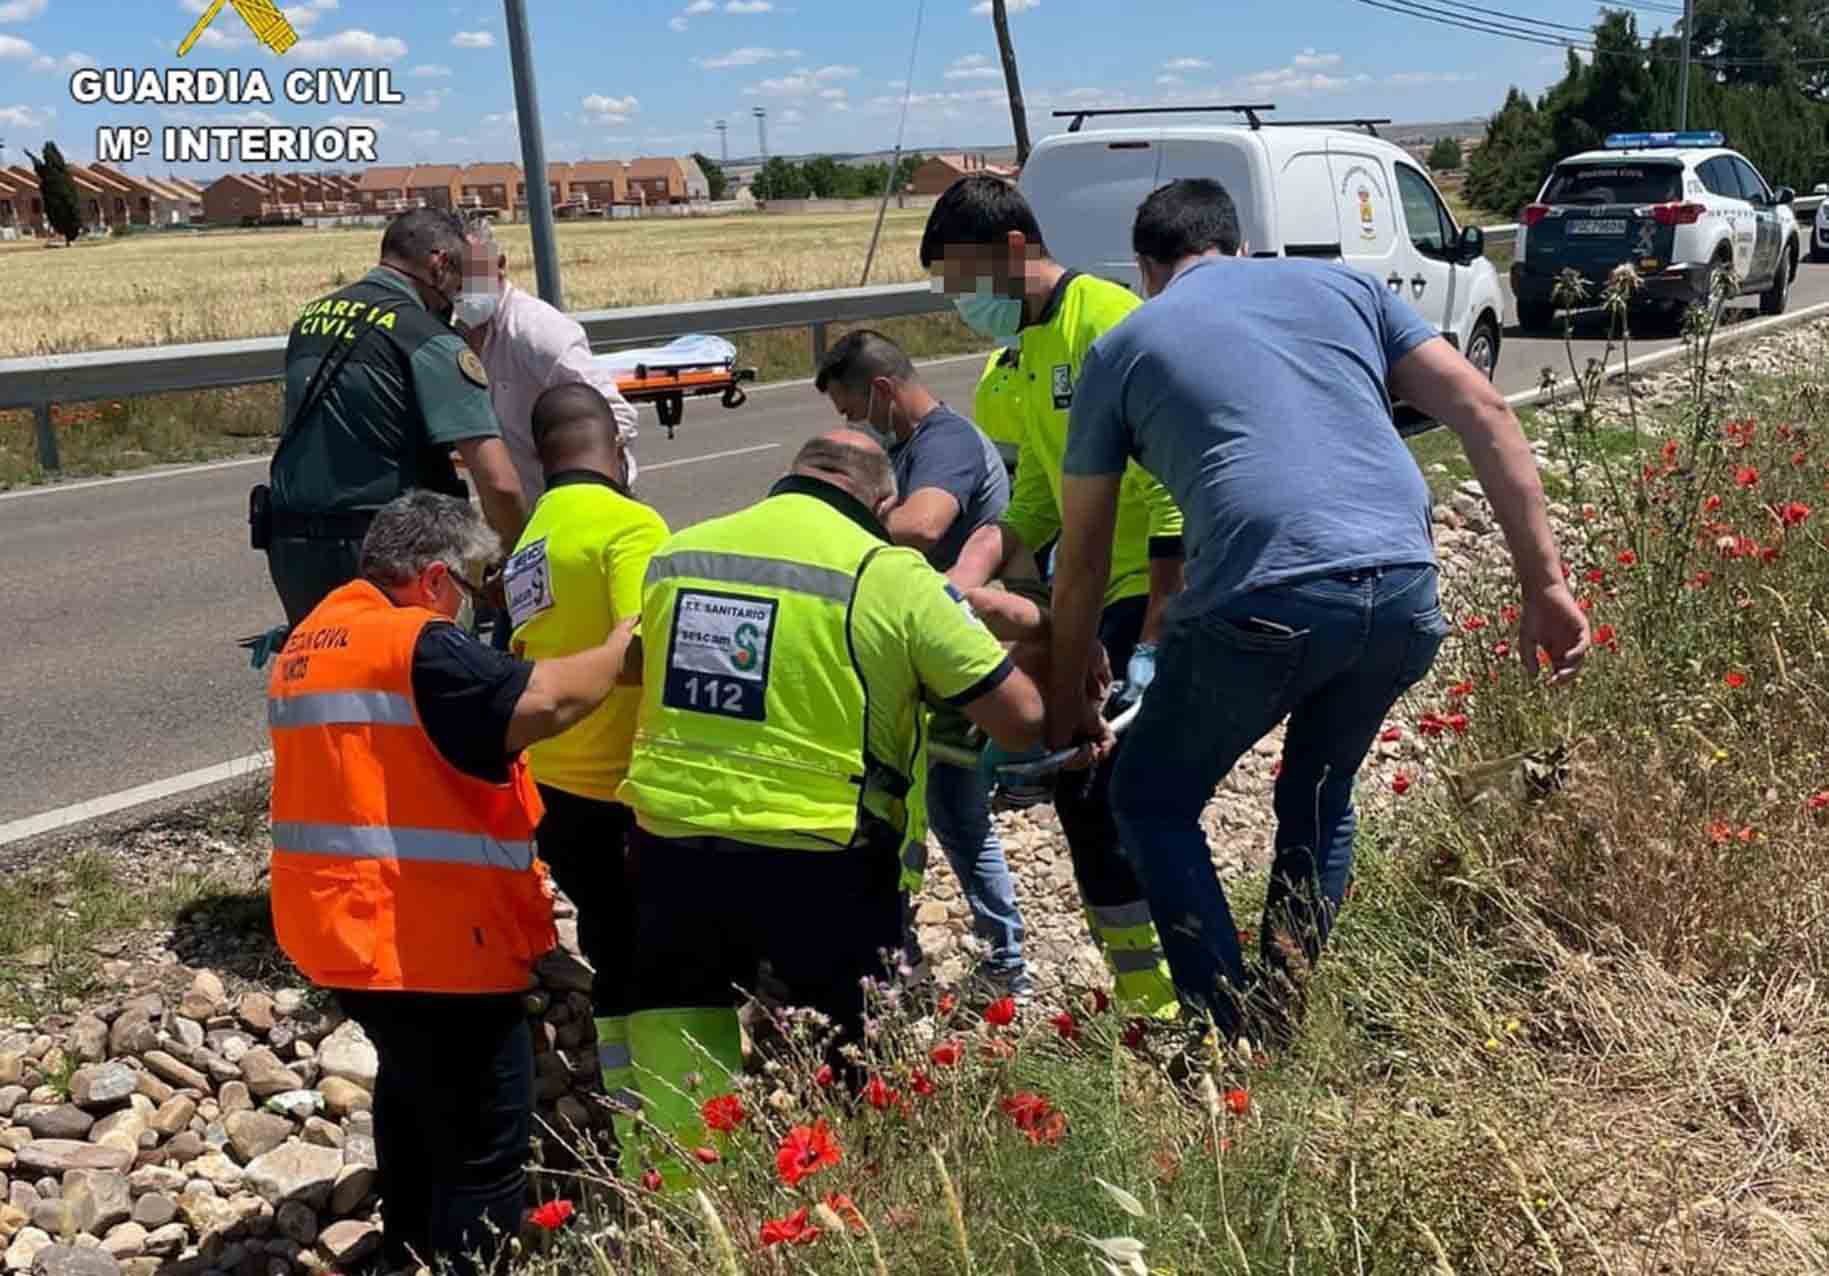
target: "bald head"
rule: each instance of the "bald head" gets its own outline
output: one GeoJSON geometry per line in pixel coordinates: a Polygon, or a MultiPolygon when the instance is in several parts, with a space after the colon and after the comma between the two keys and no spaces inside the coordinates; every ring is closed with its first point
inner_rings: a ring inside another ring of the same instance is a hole
{"type": "Polygon", "coordinates": [[[532,435],[543,469],[548,476],[562,470],[590,469],[623,483],[625,475],[617,426],[612,409],[601,393],[589,384],[569,383],[547,389],[536,402],[531,413],[532,435]]]}
{"type": "Polygon", "coordinates": [[[887,454],[870,435],[845,427],[824,432],[807,441],[796,455],[791,474],[819,479],[842,488],[880,516],[894,503],[897,495],[895,478],[887,454]]]}

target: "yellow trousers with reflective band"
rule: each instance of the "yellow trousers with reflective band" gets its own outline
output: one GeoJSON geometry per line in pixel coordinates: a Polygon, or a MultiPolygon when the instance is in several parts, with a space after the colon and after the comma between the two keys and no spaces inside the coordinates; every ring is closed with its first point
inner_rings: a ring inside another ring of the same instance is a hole
{"type": "Polygon", "coordinates": [[[1106,907],[1085,907],[1089,929],[1114,977],[1115,999],[1124,1010],[1154,1018],[1171,1019],[1179,1016],[1178,997],[1146,901],[1137,901],[1128,904],[1106,907]]]}

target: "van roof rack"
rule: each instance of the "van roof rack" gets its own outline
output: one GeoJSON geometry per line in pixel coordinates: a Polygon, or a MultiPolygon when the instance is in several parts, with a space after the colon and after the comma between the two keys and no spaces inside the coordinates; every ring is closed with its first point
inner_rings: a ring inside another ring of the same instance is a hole
{"type": "Polygon", "coordinates": [[[1277,127],[1363,127],[1373,137],[1380,137],[1376,126],[1394,122],[1389,118],[1378,118],[1352,117],[1354,118],[1290,119],[1281,119],[1264,122],[1266,126],[1277,127]]]}
{"type": "Polygon", "coordinates": [[[1077,134],[1086,118],[1119,115],[1143,115],[1189,113],[1239,113],[1245,115],[1251,128],[1257,129],[1264,126],[1257,113],[1275,110],[1275,104],[1227,104],[1226,105],[1122,108],[1103,108],[1072,110],[1057,110],[1052,113],[1055,118],[1072,118],[1067,132],[1077,134]]]}

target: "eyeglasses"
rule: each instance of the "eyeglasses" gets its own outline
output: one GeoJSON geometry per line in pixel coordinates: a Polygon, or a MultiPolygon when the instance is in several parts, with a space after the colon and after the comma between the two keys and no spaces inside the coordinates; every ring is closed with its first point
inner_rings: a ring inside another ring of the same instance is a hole
{"type": "Polygon", "coordinates": [[[470,600],[474,604],[480,605],[483,601],[482,587],[471,582],[464,573],[456,570],[450,570],[448,574],[470,600]]]}

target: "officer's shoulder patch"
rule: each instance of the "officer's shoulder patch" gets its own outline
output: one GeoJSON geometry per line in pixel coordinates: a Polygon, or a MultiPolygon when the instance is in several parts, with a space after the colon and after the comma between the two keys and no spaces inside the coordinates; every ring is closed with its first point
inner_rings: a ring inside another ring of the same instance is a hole
{"type": "Polygon", "coordinates": [[[458,368],[465,378],[481,388],[487,388],[489,384],[488,378],[480,359],[473,350],[466,346],[459,353],[457,357],[458,368]]]}

